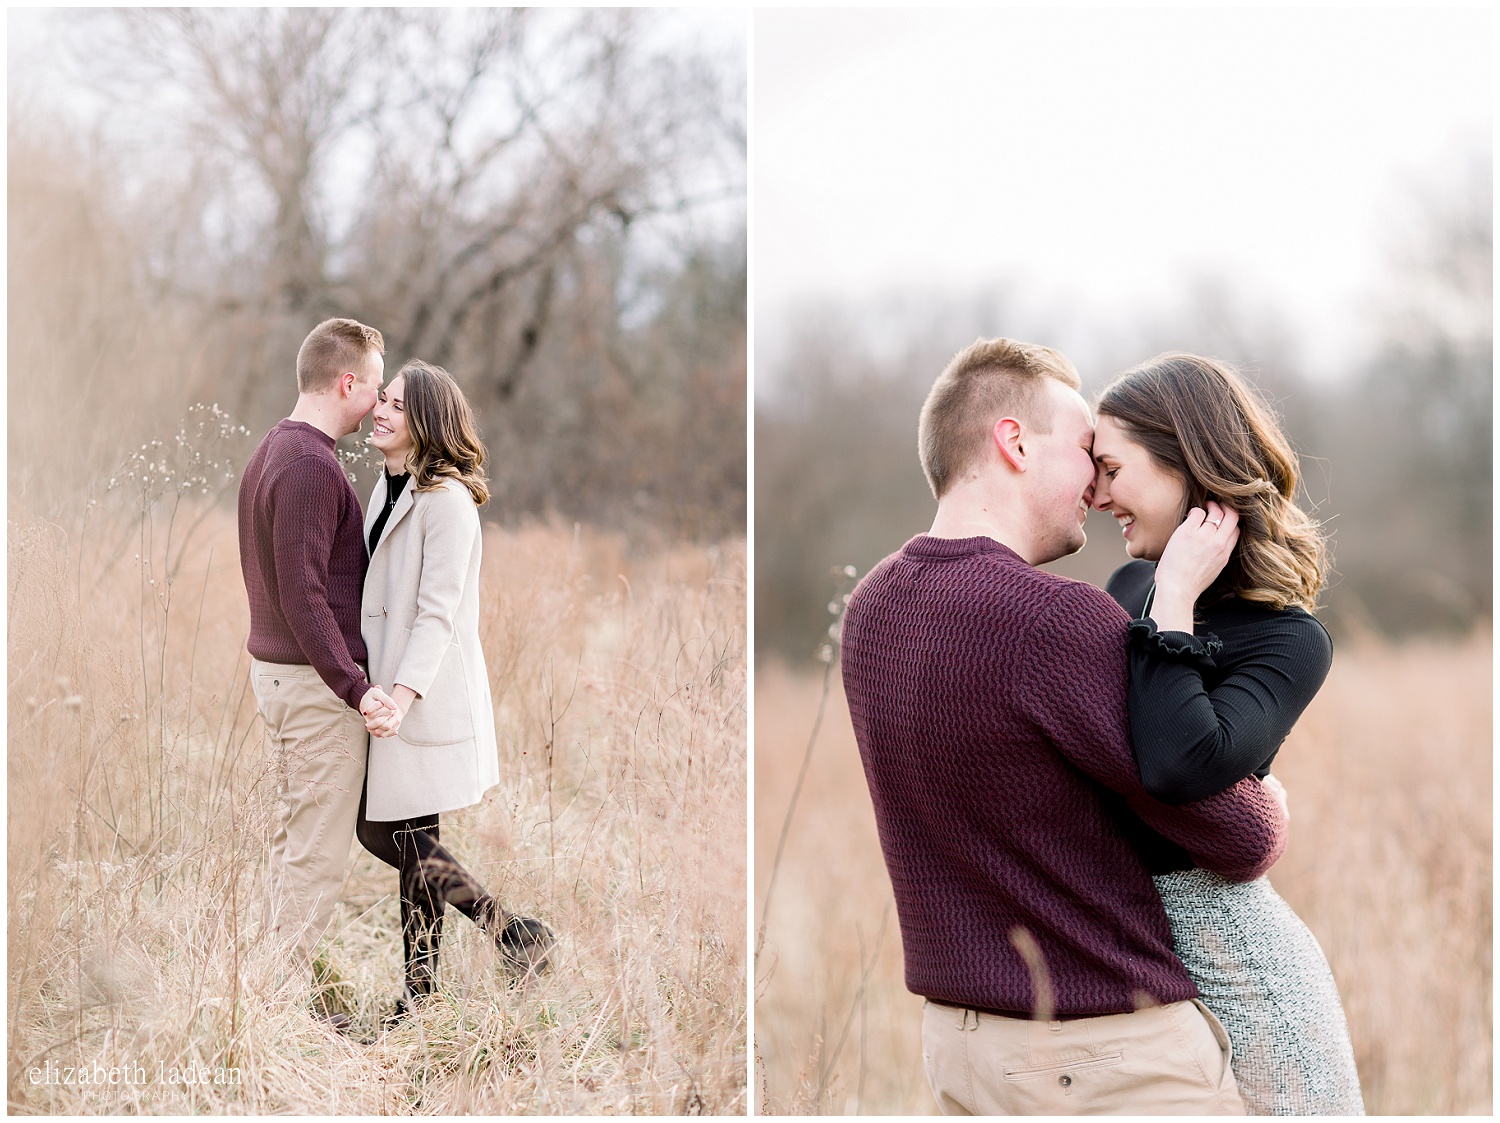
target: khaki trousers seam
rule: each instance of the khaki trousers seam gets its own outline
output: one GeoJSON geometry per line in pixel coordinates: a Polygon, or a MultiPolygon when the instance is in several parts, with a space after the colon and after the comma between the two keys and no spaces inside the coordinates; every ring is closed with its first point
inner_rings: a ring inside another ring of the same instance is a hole
{"type": "Polygon", "coordinates": [[[963,1019],[960,1031],[964,1072],[966,1101],[964,1106],[972,1114],[978,1114],[977,1098],[974,1090],[973,1067],[970,1047],[978,1028],[977,1013],[972,1014],[966,1009],[962,1015],[963,1019]],[[971,1030],[970,1023],[971,1015],[975,1021],[971,1030]]]}
{"type": "MultiPolygon", "coordinates": [[[[343,714],[335,717],[302,743],[309,745],[317,745],[326,738],[330,743],[326,749],[313,751],[343,751],[332,744],[336,739],[336,729],[344,720],[343,714]]],[[[323,909],[323,897],[326,892],[326,886],[319,886],[315,900],[303,902],[304,907],[310,905],[312,910],[310,915],[298,918],[298,943],[315,924],[315,918],[323,909]]],[[[334,809],[331,803],[329,807],[320,807],[323,813],[318,816],[312,839],[312,850],[321,853],[334,809]]],[[[313,945],[322,937],[323,932],[318,932],[312,941],[313,945]]]]}
{"type": "Polygon", "coordinates": [[[255,659],[252,669],[258,706],[275,759],[278,792],[277,815],[270,854],[265,917],[302,960],[310,960],[313,949],[324,933],[347,877],[348,844],[352,840],[367,751],[362,717],[332,692],[310,666],[270,664],[255,659]],[[349,827],[341,855],[329,848],[330,834],[337,835],[345,818],[349,827]],[[288,728],[297,719],[317,721],[316,728],[288,734],[288,728]],[[301,862],[294,867],[288,857],[294,853],[301,862]],[[299,835],[299,824],[311,829],[299,835]]]}

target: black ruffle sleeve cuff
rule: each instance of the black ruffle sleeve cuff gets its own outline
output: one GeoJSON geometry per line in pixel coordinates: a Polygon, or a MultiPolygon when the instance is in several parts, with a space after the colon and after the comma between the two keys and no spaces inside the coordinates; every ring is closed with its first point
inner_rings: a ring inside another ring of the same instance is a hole
{"type": "Polygon", "coordinates": [[[1175,631],[1162,632],[1157,629],[1154,620],[1147,618],[1132,621],[1128,626],[1128,642],[1131,648],[1149,656],[1187,664],[1201,669],[1210,670],[1218,668],[1215,659],[1222,651],[1222,643],[1216,635],[1209,633],[1198,635],[1175,631]]]}

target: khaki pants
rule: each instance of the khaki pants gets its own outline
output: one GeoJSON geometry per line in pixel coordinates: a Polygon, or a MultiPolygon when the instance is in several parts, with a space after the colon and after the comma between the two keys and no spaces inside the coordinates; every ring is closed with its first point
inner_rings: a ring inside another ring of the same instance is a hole
{"type": "Polygon", "coordinates": [[[342,887],[366,771],[368,736],[362,715],[333,693],[311,665],[269,663],[252,659],[251,672],[253,687],[278,779],[278,807],[270,848],[262,933],[286,941],[295,957],[305,966],[310,964],[314,947],[325,932],[342,887]]]}
{"type": "Polygon", "coordinates": [[[999,1017],[927,1002],[923,1010],[923,1063],[939,1106],[944,1114],[967,1115],[1123,1114],[1128,1115],[1202,1114],[1241,1115],[1247,1113],[1230,1068],[1230,1040],[1212,1014],[1196,999],[1126,1014],[1064,1021],[1040,1022],[999,1017]]]}

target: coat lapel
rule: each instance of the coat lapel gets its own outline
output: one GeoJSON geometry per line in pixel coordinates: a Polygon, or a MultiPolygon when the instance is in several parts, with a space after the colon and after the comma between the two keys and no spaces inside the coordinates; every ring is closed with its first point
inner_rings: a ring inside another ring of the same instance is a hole
{"type": "Polygon", "coordinates": [[[387,488],[384,471],[378,478],[370,498],[363,525],[363,539],[369,554],[368,544],[370,532],[379,513],[385,505],[387,493],[387,488]]]}
{"type": "MultiPolygon", "coordinates": [[[[414,503],[415,480],[408,480],[397,499],[394,507],[382,530],[380,539],[375,546],[377,550],[389,540],[394,529],[411,509],[414,503]]],[[[386,500],[383,478],[379,489],[382,507],[386,500]]],[[[372,511],[378,514],[374,507],[372,495],[372,511]]]]}

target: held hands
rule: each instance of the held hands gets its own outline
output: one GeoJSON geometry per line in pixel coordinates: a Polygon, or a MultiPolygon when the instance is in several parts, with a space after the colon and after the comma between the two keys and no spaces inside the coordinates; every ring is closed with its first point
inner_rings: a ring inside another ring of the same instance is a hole
{"type": "Polygon", "coordinates": [[[1151,614],[1159,630],[1193,632],[1193,609],[1198,598],[1221,572],[1231,556],[1238,539],[1238,516],[1235,511],[1214,501],[1207,501],[1206,509],[1193,507],[1170,539],[1157,565],[1156,588],[1151,614]]]}
{"type": "Polygon", "coordinates": [[[374,736],[384,737],[393,735],[399,726],[401,715],[393,699],[380,686],[371,686],[360,701],[360,712],[365,717],[367,730],[374,736]]]}
{"type": "Polygon", "coordinates": [[[419,696],[408,687],[395,683],[389,695],[378,686],[372,686],[361,701],[361,713],[365,715],[367,730],[375,737],[394,737],[411,704],[419,696]]]}

